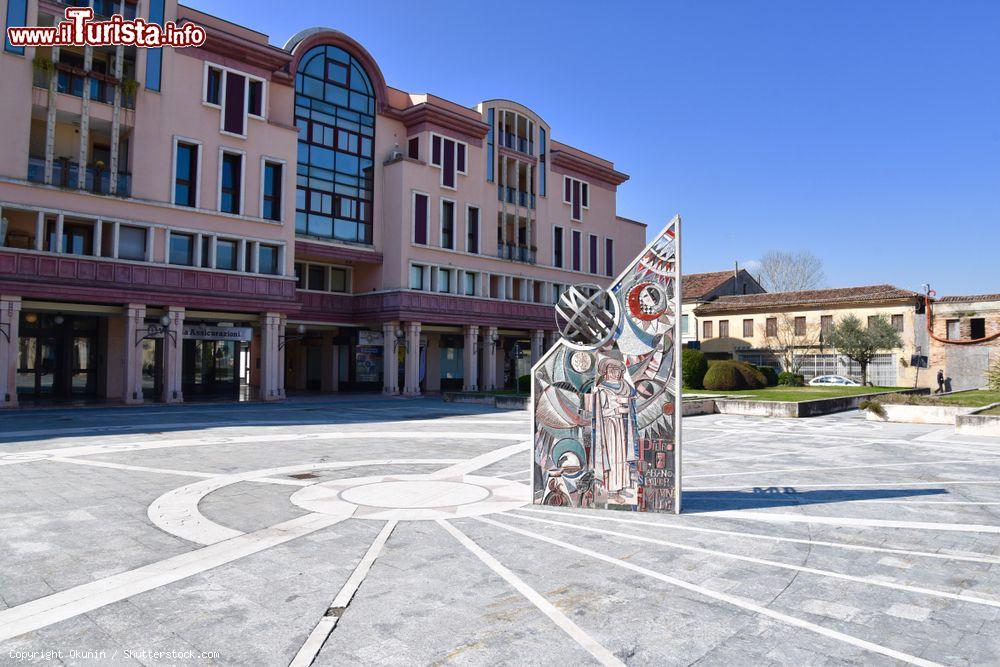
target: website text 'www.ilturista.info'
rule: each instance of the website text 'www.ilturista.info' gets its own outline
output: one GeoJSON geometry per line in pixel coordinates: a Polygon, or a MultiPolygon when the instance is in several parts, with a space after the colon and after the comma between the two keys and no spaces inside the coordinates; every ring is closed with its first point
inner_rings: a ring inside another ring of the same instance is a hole
{"type": "Polygon", "coordinates": [[[132,46],[148,48],[168,47],[183,48],[204,45],[207,36],[204,28],[191,22],[178,26],[174,21],[167,21],[162,26],[140,18],[127,19],[118,14],[111,16],[108,20],[94,21],[94,10],[88,7],[70,7],[65,9],[65,19],[53,27],[40,27],[28,26],[7,28],[7,37],[12,46],[22,47],[77,46],[132,46]]]}

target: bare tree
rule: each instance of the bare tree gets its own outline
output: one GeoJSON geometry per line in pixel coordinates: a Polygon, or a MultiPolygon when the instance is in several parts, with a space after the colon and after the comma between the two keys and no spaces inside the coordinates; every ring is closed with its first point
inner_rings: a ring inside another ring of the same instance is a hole
{"type": "Polygon", "coordinates": [[[809,290],[821,287],[825,281],[822,259],[808,251],[793,252],[777,250],[770,250],[763,255],[760,261],[760,276],[763,287],[770,292],[783,292],[809,290]]]}
{"type": "Polygon", "coordinates": [[[803,351],[811,349],[817,345],[820,337],[820,329],[816,327],[808,327],[803,318],[797,325],[795,316],[788,313],[778,313],[773,316],[776,321],[773,327],[769,328],[766,324],[760,328],[766,343],[767,349],[773,353],[780,362],[784,371],[798,374],[804,360],[803,351]]]}

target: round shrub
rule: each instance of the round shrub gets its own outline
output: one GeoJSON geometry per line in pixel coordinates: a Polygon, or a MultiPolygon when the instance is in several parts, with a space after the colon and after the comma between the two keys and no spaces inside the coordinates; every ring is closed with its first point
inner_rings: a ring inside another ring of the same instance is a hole
{"type": "Polygon", "coordinates": [[[683,386],[692,389],[700,389],[704,388],[704,379],[708,369],[708,363],[703,353],[694,349],[684,348],[682,352],[682,374],[683,386]]]}
{"type": "Polygon", "coordinates": [[[743,362],[737,362],[732,362],[743,379],[744,386],[741,388],[748,389],[761,389],[767,386],[767,381],[765,375],[753,365],[743,362]]]}
{"type": "Polygon", "coordinates": [[[704,379],[704,388],[709,390],[718,391],[730,391],[743,388],[743,380],[742,376],[736,368],[728,362],[718,362],[710,365],[704,379]]]}
{"type": "Polygon", "coordinates": [[[755,367],[764,375],[766,382],[766,386],[771,387],[778,385],[778,374],[776,370],[769,366],[759,365],[755,367]]]}
{"type": "Polygon", "coordinates": [[[778,374],[778,384],[784,386],[805,386],[805,379],[803,375],[789,372],[782,372],[778,374]]]}

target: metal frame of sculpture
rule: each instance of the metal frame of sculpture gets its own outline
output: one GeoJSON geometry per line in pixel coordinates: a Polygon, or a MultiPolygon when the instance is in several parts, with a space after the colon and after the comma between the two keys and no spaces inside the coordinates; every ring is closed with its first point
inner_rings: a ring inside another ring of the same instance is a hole
{"type": "Polygon", "coordinates": [[[681,509],[681,383],[680,379],[681,309],[680,216],[675,217],[606,290],[595,284],[574,285],[562,294],[554,311],[561,338],[532,368],[533,462],[532,466],[533,502],[541,505],[679,513],[681,509]]]}

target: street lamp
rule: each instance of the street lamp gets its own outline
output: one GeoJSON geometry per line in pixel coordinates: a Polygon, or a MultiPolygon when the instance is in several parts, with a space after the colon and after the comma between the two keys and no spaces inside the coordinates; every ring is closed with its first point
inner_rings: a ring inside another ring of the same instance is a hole
{"type": "Polygon", "coordinates": [[[397,328],[394,333],[394,351],[398,349],[401,345],[405,345],[405,334],[401,328],[397,328]]]}
{"type": "Polygon", "coordinates": [[[296,335],[288,336],[289,335],[281,336],[278,349],[283,349],[288,342],[297,341],[305,339],[306,327],[303,323],[296,326],[296,335]]]}
{"type": "Polygon", "coordinates": [[[495,349],[500,337],[498,333],[495,331],[490,334],[489,341],[490,341],[492,350],[495,352],[495,349]]]}
{"type": "MultiPolygon", "coordinates": [[[[164,314],[158,319],[159,325],[151,324],[144,329],[138,329],[136,333],[137,340],[134,346],[139,346],[143,340],[155,338],[160,335],[167,337],[176,345],[176,334],[170,327],[172,320],[168,314],[164,314]]],[[[60,316],[57,315],[56,322],[58,325],[60,316]]]]}

